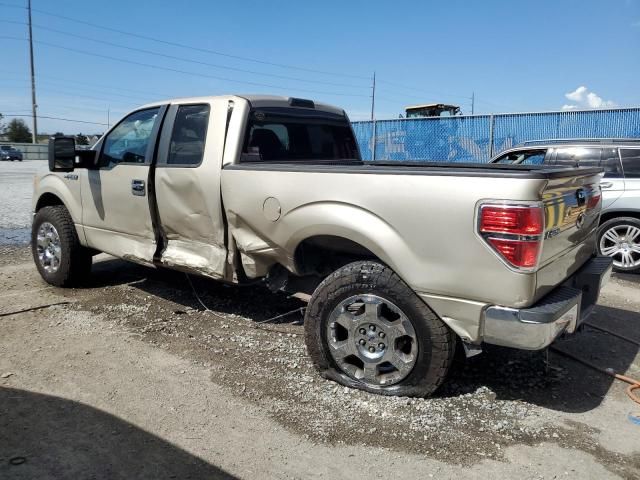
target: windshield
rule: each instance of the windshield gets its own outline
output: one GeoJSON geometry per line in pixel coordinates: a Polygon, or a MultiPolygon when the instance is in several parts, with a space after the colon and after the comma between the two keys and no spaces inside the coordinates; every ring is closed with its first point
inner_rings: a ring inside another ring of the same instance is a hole
{"type": "Polygon", "coordinates": [[[4,151],[8,151],[12,150],[12,147],[7,145],[2,145],[1,147],[0,145],[0,149],[4,151]]]}
{"type": "Polygon", "coordinates": [[[312,161],[361,160],[350,124],[345,116],[311,109],[274,107],[251,110],[241,162],[280,161],[294,161],[299,162],[312,161]]]}

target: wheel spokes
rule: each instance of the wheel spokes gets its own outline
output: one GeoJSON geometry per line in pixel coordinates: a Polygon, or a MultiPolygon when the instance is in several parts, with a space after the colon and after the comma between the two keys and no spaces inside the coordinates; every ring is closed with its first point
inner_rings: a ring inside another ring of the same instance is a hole
{"type": "Polygon", "coordinates": [[[606,232],[605,231],[604,238],[605,238],[612,242],[616,243],[616,244],[622,240],[615,229],[611,229],[606,232]]]}
{"type": "Polygon", "coordinates": [[[328,351],[343,372],[354,379],[373,386],[390,385],[403,380],[411,371],[417,359],[418,342],[412,323],[402,311],[394,304],[381,297],[370,294],[348,297],[333,309],[327,327],[327,337],[328,351]]]}

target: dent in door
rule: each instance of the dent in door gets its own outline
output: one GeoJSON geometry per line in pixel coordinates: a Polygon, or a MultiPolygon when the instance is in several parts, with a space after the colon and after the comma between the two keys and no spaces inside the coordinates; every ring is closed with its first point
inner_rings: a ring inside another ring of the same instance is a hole
{"type": "Polygon", "coordinates": [[[203,184],[208,185],[206,181],[202,182],[202,176],[206,174],[199,169],[159,168],[156,172],[156,188],[161,227],[167,244],[161,255],[161,263],[170,267],[189,271],[215,278],[223,278],[226,264],[226,248],[224,244],[224,226],[219,224],[212,212],[217,209],[217,205],[209,205],[207,200],[214,197],[215,193],[204,191],[203,184]]]}

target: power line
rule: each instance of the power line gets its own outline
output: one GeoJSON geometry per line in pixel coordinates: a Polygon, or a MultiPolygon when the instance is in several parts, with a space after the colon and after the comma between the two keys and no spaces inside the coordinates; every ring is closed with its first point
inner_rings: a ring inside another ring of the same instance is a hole
{"type": "Polygon", "coordinates": [[[390,86],[394,86],[394,87],[402,89],[411,90],[422,93],[424,95],[441,95],[447,97],[451,97],[469,99],[469,97],[464,95],[448,94],[450,93],[438,92],[436,91],[428,92],[424,90],[413,87],[405,86],[394,82],[390,82],[385,80],[378,80],[379,83],[386,84],[390,86]]]}
{"type": "MultiPolygon", "coordinates": [[[[166,54],[151,50],[133,47],[99,39],[52,28],[37,24],[32,25],[38,29],[43,30],[98,43],[114,47],[156,56],[173,60],[221,69],[276,78],[323,85],[362,89],[369,88],[368,86],[356,85],[330,82],[319,80],[312,80],[284,75],[267,73],[222,65],[166,54]]],[[[7,20],[0,20],[0,22],[21,25],[27,25],[22,22],[7,20]]]]}
{"type": "MultiPolygon", "coordinates": [[[[102,97],[98,97],[75,92],[75,91],[53,89],[47,86],[43,89],[39,88],[40,92],[59,94],[64,96],[84,98],[108,103],[108,104],[131,105],[137,105],[145,102],[141,100],[134,102],[124,102],[120,100],[115,100],[107,98],[102,97]]],[[[20,86],[10,85],[9,88],[20,89],[28,89],[31,87],[24,86],[20,86]]]]}
{"type": "MultiPolygon", "coordinates": [[[[51,119],[76,123],[89,124],[106,126],[106,123],[94,122],[82,120],[71,119],[53,116],[38,115],[38,118],[45,119],[51,119]]],[[[5,115],[8,117],[27,117],[30,115],[5,115]]]]}
{"type": "Polygon", "coordinates": [[[281,79],[291,80],[301,82],[331,86],[362,89],[369,88],[368,86],[356,85],[330,82],[319,80],[313,80],[276,74],[267,73],[222,65],[166,54],[150,50],[127,46],[112,42],[97,39],[34,24],[36,28],[57,33],[114,47],[156,56],[173,60],[226,70],[281,79]]]}
{"type": "MultiPolygon", "coordinates": [[[[193,76],[214,79],[227,82],[272,88],[283,90],[290,90],[290,88],[269,84],[240,80],[213,75],[182,70],[158,65],[141,62],[95,53],[42,41],[35,41],[34,43],[82,54],[140,66],[193,76]]],[[[296,87],[295,90],[303,92],[329,95],[353,97],[368,97],[368,95],[361,94],[341,93],[304,89],[296,87]]]]}
{"type": "MultiPolygon", "coordinates": [[[[257,82],[246,81],[234,79],[207,74],[188,71],[141,62],[95,53],[42,41],[34,41],[34,43],[94,57],[102,58],[149,68],[183,74],[198,77],[208,78],[223,81],[270,88],[281,90],[291,90],[291,88],[257,82]]],[[[292,90],[303,92],[346,97],[361,97],[368,98],[368,95],[362,94],[341,93],[304,89],[296,87],[292,90]]],[[[2,36],[0,38],[4,38],[18,40],[25,40],[17,37],[2,36]]]]}
{"type": "MultiPolygon", "coordinates": [[[[175,97],[178,95],[145,91],[121,87],[115,87],[111,85],[81,82],[74,79],[71,79],[48,75],[37,74],[36,77],[37,80],[42,78],[56,81],[58,83],[63,83],[65,84],[72,83],[100,90],[108,89],[125,92],[135,93],[157,97],[170,98],[175,97]]],[[[13,79],[20,80],[24,77],[10,73],[8,73],[3,75],[3,77],[12,76],[13,79]]],[[[111,92],[103,92],[107,93],[111,94],[111,92]]]]}
{"type": "MultiPolygon", "coordinates": [[[[284,64],[231,54],[219,51],[179,43],[117,29],[74,18],[34,8],[33,11],[46,15],[89,26],[133,37],[156,42],[166,45],[172,46],[235,59],[260,64],[302,71],[319,74],[351,78],[368,79],[368,77],[338,72],[334,72],[312,69],[289,64],[284,64]]],[[[15,8],[20,8],[16,5],[8,5],[0,2],[0,6],[7,6],[15,8]]]]}

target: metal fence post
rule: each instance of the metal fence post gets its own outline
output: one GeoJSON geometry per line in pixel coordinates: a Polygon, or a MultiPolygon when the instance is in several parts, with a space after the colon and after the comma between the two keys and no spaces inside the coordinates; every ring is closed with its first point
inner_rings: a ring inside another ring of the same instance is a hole
{"type": "Polygon", "coordinates": [[[494,114],[490,114],[489,136],[489,158],[490,160],[493,156],[494,144],[494,114]]]}
{"type": "Polygon", "coordinates": [[[376,121],[375,119],[373,120],[372,133],[373,146],[372,149],[372,161],[376,161],[376,146],[377,142],[376,133],[376,121]]]}

